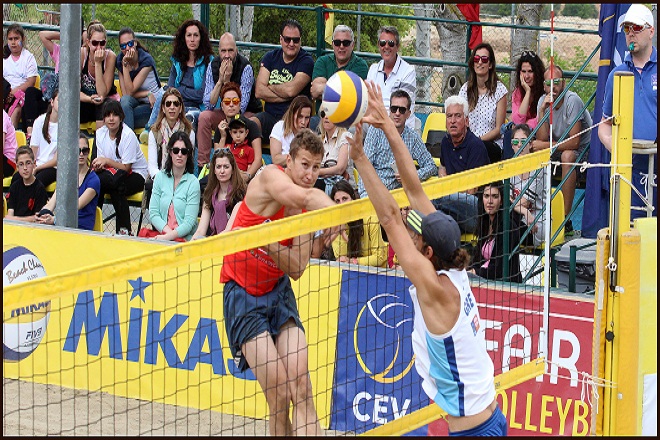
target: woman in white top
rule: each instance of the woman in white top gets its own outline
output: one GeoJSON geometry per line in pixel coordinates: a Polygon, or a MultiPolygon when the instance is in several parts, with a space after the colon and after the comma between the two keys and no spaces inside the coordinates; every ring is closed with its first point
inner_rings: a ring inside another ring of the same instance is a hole
{"type": "Polygon", "coordinates": [[[353,136],[345,129],[337,126],[330,121],[328,117],[323,117],[319,126],[320,135],[324,146],[324,154],[317,182],[316,187],[324,190],[329,196],[335,183],[343,179],[347,180],[355,189],[356,186],[353,174],[353,167],[349,160],[348,153],[348,142],[347,138],[353,136]]]}
{"type": "Polygon", "coordinates": [[[192,145],[195,145],[195,134],[191,123],[185,116],[183,97],[179,91],[175,88],[170,88],[164,92],[160,104],[160,109],[156,121],[150,128],[148,140],[148,163],[149,177],[153,179],[166,162],[168,154],[167,147],[170,138],[173,133],[177,131],[184,131],[189,135],[192,145]]]}
{"type": "Polygon", "coordinates": [[[35,177],[40,180],[45,187],[56,181],[58,125],[58,91],[55,90],[46,113],[38,117],[35,121],[33,134],[30,140],[30,146],[34,152],[36,161],[35,177]]]}
{"type": "Polygon", "coordinates": [[[92,167],[99,177],[101,184],[101,191],[99,195],[99,208],[103,205],[104,195],[108,193],[116,213],[116,232],[122,235],[131,235],[131,223],[129,207],[126,197],[142,191],[148,173],[147,162],[140,148],[137,136],[123,121],[125,117],[119,101],[107,100],[103,105],[103,114],[104,126],[96,131],[92,167]]]}
{"type": "Polygon", "coordinates": [[[32,53],[25,48],[27,42],[24,30],[21,25],[15,23],[8,26],[6,36],[6,44],[3,51],[3,77],[11,86],[10,96],[5,96],[5,102],[9,105],[5,109],[9,115],[15,128],[20,128],[26,131],[28,138],[31,134],[34,120],[45,111],[45,104],[42,99],[41,90],[35,87],[38,74],[36,59],[32,53]],[[19,127],[19,121],[23,120],[23,126],[19,127]]]}
{"type": "Polygon", "coordinates": [[[467,100],[469,105],[469,122],[470,130],[483,141],[487,148],[491,164],[502,159],[502,140],[500,129],[506,118],[507,96],[507,90],[496,74],[496,63],[494,51],[491,45],[487,43],[481,43],[473,51],[468,63],[468,81],[460,88],[459,95],[467,100]]]}
{"type": "Polygon", "coordinates": [[[312,102],[305,96],[300,95],[293,99],[288,109],[285,113],[282,120],[277,122],[273,127],[270,136],[270,151],[273,164],[285,166],[291,143],[296,134],[303,128],[308,128],[312,110],[312,102]]]}

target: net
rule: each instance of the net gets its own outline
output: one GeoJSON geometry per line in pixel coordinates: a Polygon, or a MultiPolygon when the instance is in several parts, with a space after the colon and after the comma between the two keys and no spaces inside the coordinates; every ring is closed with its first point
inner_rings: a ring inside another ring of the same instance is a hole
{"type": "MultiPolygon", "coordinates": [[[[371,201],[364,199],[180,245],[159,246],[154,250],[94,264],[84,264],[49,276],[35,275],[29,285],[17,284],[21,276],[32,276],[22,268],[49,270],[49,261],[40,262],[38,240],[25,245],[4,245],[5,281],[3,289],[3,433],[11,435],[128,435],[266,435],[268,408],[263,392],[252,371],[239,371],[229,349],[223,314],[223,286],[218,282],[223,256],[375,215],[371,201]]],[[[401,271],[314,259],[300,279],[292,282],[308,345],[308,365],[315,407],[322,428],[332,435],[411,432],[437,420],[443,412],[424,395],[414,364],[410,335],[412,328],[412,305],[407,293],[409,282],[401,271]]],[[[544,325],[545,298],[541,286],[473,277],[472,286],[486,330],[488,349],[494,361],[498,393],[542,373],[546,348],[544,325]]],[[[540,168],[549,155],[542,151],[460,174],[427,181],[423,185],[431,199],[540,168]]],[[[130,240],[103,238],[101,244],[119,248],[130,240]]],[[[21,227],[4,225],[6,237],[18,237],[21,227]]],[[[392,192],[400,206],[407,206],[407,198],[401,189],[392,192]]]]}

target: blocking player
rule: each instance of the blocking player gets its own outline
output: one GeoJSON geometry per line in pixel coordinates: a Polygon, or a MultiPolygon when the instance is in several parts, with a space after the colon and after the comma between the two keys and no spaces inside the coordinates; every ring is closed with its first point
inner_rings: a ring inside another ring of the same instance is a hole
{"type": "MultiPolygon", "coordinates": [[[[290,281],[301,277],[309,261],[313,237],[312,233],[279,242],[225,256],[220,281],[224,283],[224,314],[226,329],[232,353],[241,371],[251,368],[264,392],[269,408],[269,429],[271,435],[319,435],[321,431],[312,396],[312,390],[308,370],[308,357],[307,344],[290,281]],[[289,402],[293,403],[292,420],[289,420],[289,402]]],[[[336,205],[323,191],[313,188],[319,174],[324,151],[320,138],[305,128],[293,138],[285,169],[276,165],[267,165],[250,183],[243,202],[238,209],[231,229],[244,228],[308,211],[336,205]]]]}
{"type": "Polygon", "coordinates": [[[413,345],[416,368],[423,380],[422,386],[428,396],[448,413],[447,419],[450,435],[486,435],[501,436],[507,434],[507,422],[495,399],[495,392],[492,361],[486,350],[484,325],[480,320],[477,306],[465,268],[470,261],[466,251],[460,248],[460,230],[455,220],[435,208],[423,191],[412,158],[385,109],[379,87],[368,81],[369,107],[363,121],[383,130],[391,146],[406,194],[413,209],[406,218],[409,229],[404,226],[398,205],[378,177],[363,149],[361,124],[357,126],[354,139],[350,139],[350,156],[357,167],[379,219],[404,271],[413,284],[409,290],[415,309],[414,316],[413,345]]]}

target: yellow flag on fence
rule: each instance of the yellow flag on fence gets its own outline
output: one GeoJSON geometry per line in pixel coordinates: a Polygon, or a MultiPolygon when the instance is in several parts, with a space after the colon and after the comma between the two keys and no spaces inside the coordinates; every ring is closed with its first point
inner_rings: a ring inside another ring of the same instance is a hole
{"type": "MultiPolygon", "coordinates": [[[[333,32],[334,28],[334,12],[330,12],[326,11],[324,14],[325,26],[325,41],[332,47],[333,32]]],[[[332,8],[332,4],[323,4],[323,8],[332,8]]]]}

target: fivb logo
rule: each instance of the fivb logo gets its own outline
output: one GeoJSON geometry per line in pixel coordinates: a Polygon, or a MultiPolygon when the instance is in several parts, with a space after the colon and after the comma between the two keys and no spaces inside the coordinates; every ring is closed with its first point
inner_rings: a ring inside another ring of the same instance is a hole
{"type": "MultiPolygon", "coordinates": [[[[176,313],[162,326],[163,312],[155,310],[145,310],[140,307],[130,307],[128,322],[120,316],[117,295],[112,292],[104,292],[97,310],[93,292],[90,290],[79,293],[63,347],[64,351],[77,352],[81,337],[86,338],[87,354],[99,357],[102,344],[107,335],[110,358],[151,365],[156,365],[161,351],[168,367],[185,370],[193,371],[199,363],[211,365],[215,375],[229,375],[249,380],[256,380],[249,369],[242,373],[237,370],[233,361],[225,365],[217,320],[204,317],[199,318],[184,357],[182,360],[173,341],[181,339],[180,329],[189,319],[188,315],[176,313]],[[122,336],[122,326],[128,326],[126,342],[122,336]],[[208,351],[203,350],[208,346],[208,351]]],[[[145,302],[145,291],[151,284],[140,277],[134,280],[127,280],[133,289],[130,301],[139,298],[141,302],[145,302]]]]}

